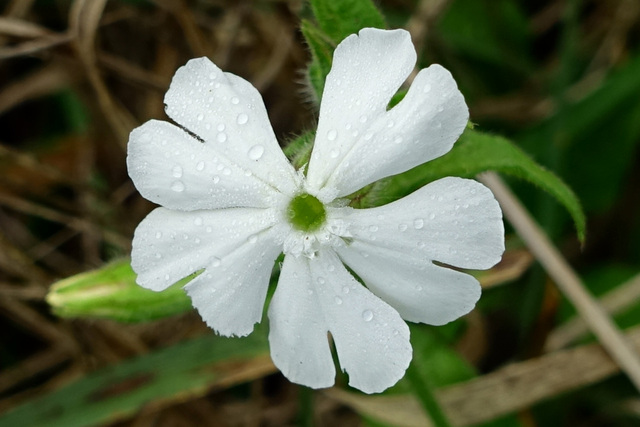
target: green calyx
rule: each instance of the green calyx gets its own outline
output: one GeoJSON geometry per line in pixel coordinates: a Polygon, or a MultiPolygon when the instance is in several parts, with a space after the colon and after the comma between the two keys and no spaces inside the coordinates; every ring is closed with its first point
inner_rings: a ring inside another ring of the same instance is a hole
{"type": "Polygon", "coordinates": [[[324,206],[317,198],[309,194],[303,193],[293,198],[290,203],[287,210],[287,214],[289,221],[293,227],[304,232],[312,232],[318,229],[325,223],[326,213],[324,206]]]}

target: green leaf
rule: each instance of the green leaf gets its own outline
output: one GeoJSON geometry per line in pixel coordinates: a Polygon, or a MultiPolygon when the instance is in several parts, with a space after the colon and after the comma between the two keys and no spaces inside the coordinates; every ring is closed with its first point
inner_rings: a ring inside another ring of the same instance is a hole
{"type": "Polygon", "coordinates": [[[396,199],[412,192],[428,183],[447,176],[455,176],[473,178],[479,173],[492,170],[514,176],[529,181],[547,192],[563,205],[572,216],[580,241],[584,243],[586,223],[585,216],[579,201],[570,188],[555,175],[536,163],[515,145],[505,138],[467,129],[450,152],[441,157],[402,174],[385,179],[369,190],[367,194],[356,196],[358,207],[375,206],[396,199]]]}
{"type": "Polygon", "coordinates": [[[363,28],[370,27],[384,29],[386,25],[384,18],[375,6],[371,0],[311,0],[312,9],[318,23],[323,32],[329,36],[334,42],[340,42],[349,35],[356,33],[363,28]]]}
{"type": "Polygon", "coordinates": [[[331,39],[312,23],[303,19],[301,26],[301,30],[304,37],[310,50],[312,58],[307,70],[308,77],[312,90],[312,96],[315,104],[319,106],[322,95],[327,74],[330,72],[333,52],[335,48],[335,44],[331,39]]]}
{"type": "Polygon", "coordinates": [[[144,406],[156,407],[166,401],[180,401],[204,395],[215,386],[226,387],[261,377],[276,371],[269,358],[266,327],[261,325],[247,338],[227,338],[211,335],[177,345],[101,370],[42,397],[29,402],[0,417],[0,427],[30,426],[68,427],[109,424],[133,415],[144,406]]]}
{"type": "Polygon", "coordinates": [[[181,280],[163,292],[154,292],[141,287],[135,283],[136,275],[131,268],[129,260],[123,259],[109,264],[99,269],[91,271],[67,278],[52,285],[46,299],[53,309],[54,313],[62,317],[88,317],[105,318],[125,322],[136,322],[152,320],[185,312],[192,308],[191,302],[182,287],[191,280],[193,275],[181,280]]]}

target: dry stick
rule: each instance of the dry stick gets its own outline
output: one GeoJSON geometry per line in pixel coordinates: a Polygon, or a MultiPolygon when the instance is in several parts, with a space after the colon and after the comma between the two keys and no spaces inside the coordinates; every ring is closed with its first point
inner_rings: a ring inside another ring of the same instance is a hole
{"type": "Polygon", "coordinates": [[[496,173],[489,172],[479,175],[478,179],[490,188],[499,202],[505,215],[532,253],[555,282],[561,291],[571,302],[603,346],[613,359],[627,375],[639,391],[640,389],[640,359],[615,325],[595,299],[585,289],[577,275],[516,197],[496,173]]]}

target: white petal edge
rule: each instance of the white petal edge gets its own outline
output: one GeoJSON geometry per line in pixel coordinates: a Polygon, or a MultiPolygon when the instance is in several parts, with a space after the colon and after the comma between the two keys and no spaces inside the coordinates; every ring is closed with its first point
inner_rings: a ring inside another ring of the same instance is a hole
{"type": "Polygon", "coordinates": [[[450,72],[439,65],[435,64],[419,72],[404,99],[395,107],[370,122],[369,126],[357,139],[350,150],[340,157],[340,162],[328,179],[326,185],[330,192],[337,192],[337,197],[346,196],[379,179],[404,172],[412,168],[441,156],[449,151],[467,126],[469,114],[464,98],[450,72]]]}
{"type": "Polygon", "coordinates": [[[416,62],[416,55],[409,33],[404,30],[393,30],[389,31],[370,28],[365,28],[357,34],[350,35],[339,44],[334,52],[332,68],[326,79],[320,110],[318,127],[307,175],[310,187],[317,189],[323,187],[345,154],[349,152],[358,140],[358,135],[363,136],[370,123],[385,112],[390,99],[409,75],[416,62]]]}
{"type": "Polygon", "coordinates": [[[233,74],[223,72],[206,57],[191,60],[176,71],[168,91],[165,96],[166,112],[174,120],[215,148],[242,169],[250,172],[284,193],[294,192],[297,175],[279,146],[271,126],[264,103],[258,91],[247,81],[233,74]]]}
{"type": "Polygon", "coordinates": [[[271,273],[276,259],[281,252],[281,242],[272,229],[244,242],[241,246],[211,264],[197,277],[186,285],[184,289],[191,299],[192,303],[208,326],[223,336],[246,336],[252,332],[255,324],[261,321],[271,273]]]}
{"type": "Polygon", "coordinates": [[[232,207],[268,207],[274,204],[274,198],[281,195],[276,189],[231,162],[212,145],[203,144],[181,129],[167,122],[151,120],[131,132],[128,147],[127,164],[129,174],[139,192],[147,199],[170,209],[183,210],[214,209],[232,207]]]}
{"type": "Polygon", "coordinates": [[[487,269],[499,262],[504,251],[504,228],[500,207],[489,189],[474,180],[452,177],[448,177],[430,183],[401,199],[383,206],[367,209],[338,209],[330,214],[335,218],[342,221],[354,240],[359,240],[370,245],[384,247],[400,253],[412,254],[416,258],[431,261],[437,261],[462,268],[475,269],[487,269]]]}
{"type": "Polygon", "coordinates": [[[308,258],[287,255],[284,261],[275,293],[271,301],[268,312],[270,325],[269,340],[272,360],[285,377],[292,382],[316,389],[333,386],[335,376],[335,368],[328,340],[328,327],[316,293],[315,286],[312,284],[308,258]]]}
{"type": "Polygon", "coordinates": [[[403,376],[412,358],[409,328],[395,310],[360,284],[346,269],[334,251],[329,249],[319,252],[317,257],[309,261],[312,280],[328,326],[333,338],[341,368],[349,374],[349,385],[366,393],[375,393],[380,392],[392,386],[403,376]]]}
{"type": "Polygon", "coordinates": [[[257,209],[241,208],[207,211],[180,212],[158,207],[148,215],[136,228],[132,244],[131,264],[133,269],[138,275],[136,280],[139,285],[151,290],[162,291],[177,281],[201,269],[219,261],[242,245],[258,236],[278,222],[278,215],[274,209],[257,209]]]}
{"type": "Polygon", "coordinates": [[[480,298],[481,288],[477,280],[470,275],[444,267],[434,265],[430,262],[414,258],[410,253],[401,253],[356,241],[351,244],[337,249],[342,261],[352,269],[365,283],[372,292],[398,311],[402,318],[408,321],[424,323],[432,325],[444,325],[470,312],[480,298]]]}

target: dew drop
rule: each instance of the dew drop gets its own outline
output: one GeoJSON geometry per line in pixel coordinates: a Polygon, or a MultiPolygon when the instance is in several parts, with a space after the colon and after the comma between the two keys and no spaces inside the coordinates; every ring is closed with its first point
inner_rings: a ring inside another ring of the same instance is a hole
{"type": "Polygon", "coordinates": [[[215,80],[217,77],[216,73],[213,72],[209,74],[209,77],[211,80],[215,80]]]}
{"type": "Polygon", "coordinates": [[[407,230],[408,228],[407,224],[400,224],[398,227],[399,231],[401,231],[402,232],[407,230]]]}
{"type": "Polygon", "coordinates": [[[248,121],[248,115],[244,113],[240,113],[237,117],[237,123],[241,125],[246,124],[248,121]]]}
{"type": "Polygon", "coordinates": [[[436,216],[435,213],[431,213],[429,216],[430,221],[431,220],[435,219],[436,216]]]}
{"type": "Polygon", "coordinates": [[[364,115],[362,115],[359,120],[360,120],[361,123],[365,123],[367,121],[367,117],[364,115]]]}
{"type": "Polygon", "coordinates": [[[249,236],[247,240],[250,243],[256,243],[258,239],[257,235],[254,234],[254,235],[249,236]]]}
{"type": "Polygon", "coordinates": [[[184,191],[185,187],[183,183],[180,181],[174,181],[171,185],[171,189],[176,192],[180,192],[184,191]]]}
{"type": "Polygon", "coordinates": [[[322,285],[323,284],[327,281],[322,277],[318,277],[317,279],[317,283],[322,285]]]}
{"type": "Polygon", "coordinates": [[[224,132],[220,132],[217,136],[217,141],[222,143],[226,141],[227,140],[227,136],[224,132]]]}
{"type": "Polygon", "coordinates": [[[172,173],[173,177],[177,178],[181,178],[183,173],[183,171],[182,167],[178,166],[174,166],[172,170],[172,173]]]}
{"type": "Polygon", "coordinates": [[[347,286],[344,286],[342,290],[344,294],[349,294],[350,290],[351,289],[347,286]]]}
{"type": "Polygon", "coordinates": [[[372,139],[373,135],[373,133],[371,132],[369,132],[364,135],[364,139],[367,140],[367,141],[372,139]]]}
{"type": "Polygon", "coordinates": [[[234,97],[231,98],[231,103],[235,105],[237,105],[239,102],[239,98],[234,96],[234,97]]]}
{"type": "Polygon", "coordinates": [[[213,177],[213,183],[216,184],[220,181],[220,177],[216,175],[216,176],[213,177]]]}
{"type": "Polygon", "coordinates": [[[331,265],[328,266],[327,269],[329,272],[333,272],[335,270],[335,266],[331,264],[331,265]]]}
{"type": "Polygon", "coordinates": [[[423,88],[423,92],[426,93],[430,92],[432,88],[430,84],[426,84],[423,88]]]}
{"type": "Polygon", "coordinates": [[[402,143],[403,139],[401,136],[396,136],[393,141],[395,144],[399,144],[402,143]]]}
{"type": "Polygon", "coordinates": [[[394,329],[392,333],[392,335],[397,336],[399,333],[400,332],[396,329],[394,329]]]}
{"type": "Polygon", "coordinates": [[[377,232],[379,228],[379,227],[375,225],[371,225],[369,228],[370,231],[373,232],[377,232]]]}
{"type": "Polygon", "coordinates": [[[327,139],[331,141],[335,140],[337,136],[337,131],[334,129],[330,130],[329,130],[327,134],[327,139]]]}
{"type": "Polygon", "coordinates": [[[226,168],[222,171],[223,175],[226,175],[227,176],[231,174],[231,170],[228,168],[226,168]]]}
{"type": "Polygon", "coordinates": [[[335,149],[334,149],[330,151],[330,157],[335,159],[336,158],[339,156],[340,152],[339,150],[335,149]]]}
{"type": "Polygon", "coordinates": [[[156,239],[158,239],[162,238],[162,234],[163,236],[162,232],[158,231],[155,235],[156,239]]]}
{"type": "Polygon", "coordinates": [[[219,267],[221,264],[221,260],[219,258],[215,257],[213,257],[212,262],[212,266],[215,267],[219,267]]]}
{"type": "Polygon", "coordinates": [[[194,241],[197,245],[198,244],[202,241],[198,238],[195,238],[194,241]]]}
{"type": "Polygon", "coordinates": [[[204,169],[205,165],[205,163],[201,161],[199,162],[198,162],[196,166],[196,170],[201,171],[204,169]]]}
{"type": "Polygon", "coordinates": [[[343,301],[339,296],[336,296],[334,299],[336,304],[339,305],[341,305],[343,301]]]}
{"type": "Polygon", "coordinates": [[[220,133],[221,132],[225,130],[225,125],[221,123],[219,125],[218,123],[217,129],[220,133]]]}
{"type": "Polygon", "coordinates": [[[415,219],[413,224],[415,229],[422,229],[424,226],[424,221],[422,218],[419,218],[415,219]]]}
{"type": "Polygon", "coordinates": [[[202,121],[204,119],[204,115],[202,114],[198,114],[197,119],[199,120],[197,121],[202,121]]]}
{"type": "Polygon", "coordinates": [[[206,228],[206,232],[209,233],[213,232],[212,231],[212,227],[208,226],[206,228]]]}
{"type": "Polygon", "coordinates": [[[203,224],[203,220],[202,217],[196,217],[194,220],[194,225],[199,226],[201,226],[203,224]]]}
{"type": "Polygon", "coordinates": [[[362,312],[362,317],[365,322],[368,322],[372,320],[374,316],[373,312],[370,310],[366,310],[362,312]]]}
{"type": "Polygon", "coordinates": [[[160,253],[156,253],[155,256],[158,260],[159,259],[163,257],[162,256],[160,253]]]}
{"type": "Polygon", "coordinates": [[[387,127],[391,128],[392,127],[396,124],[395,123],[393,120],[391,120],[387,123],[387,127]]]}
{"type": "Polygon", "coordinates": [[[249,149],[248,154],[249,158],[252,160],[256,161],[260,159],[263,155],[265,150],[263,146],[261,145],[255,145],[249,149]]]}

